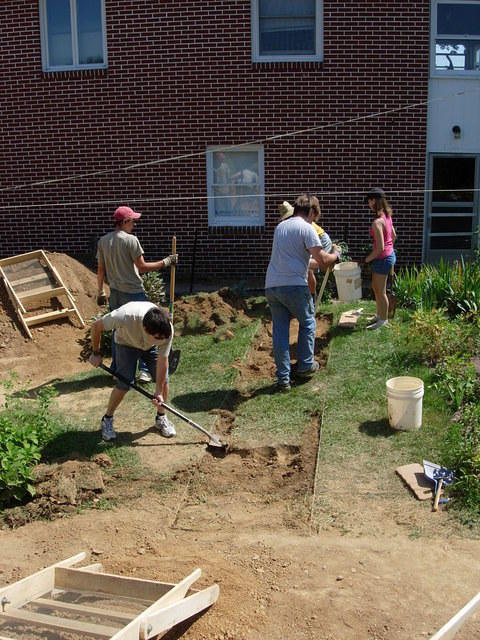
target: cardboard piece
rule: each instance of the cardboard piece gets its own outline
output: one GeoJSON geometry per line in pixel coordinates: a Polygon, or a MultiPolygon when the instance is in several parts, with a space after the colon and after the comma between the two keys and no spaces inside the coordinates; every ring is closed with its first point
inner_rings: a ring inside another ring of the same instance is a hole
{"type": "Polygon", "coordinates": [[[339,327],[348,328],[353,328],[356,324],[363,311],[363,308],[358,308],[360,309],[347,311],[342,313],[338,325],[339,327]]]}
{"type": "Polygon", "coordinates": [[[418,500],[432,500],[434,491],[434,485],[425,475],[423,465],[416,463],[405,465],[397,468],[396,472],[412,491],[418,500]]]}

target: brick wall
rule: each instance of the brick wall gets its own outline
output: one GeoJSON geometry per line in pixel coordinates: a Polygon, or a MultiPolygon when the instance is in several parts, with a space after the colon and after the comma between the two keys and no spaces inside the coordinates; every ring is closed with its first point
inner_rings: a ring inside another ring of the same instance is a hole
{"type": "Polygon", "coordinates": [[[197,229],[196,276],[262,277],[268,262],[279,201],[293,198],[303,191],[319,194],[325,227],[333,238],[347,240],[354,258],[364,256],[371,216],[362,201],[367,187],[381,185],[391,197],[398,237],[399,262],[410,263],[421,259],[426,140],[426,105],[370,118],[365,116],[427,100],[429,3],[416,1],[324,1],[324,63],[251,63],[250,0],[164,0],[159,4],[144,0],[106,0],[108,69],[104,71],[42,73],[38,0],[3,0],[0,4],[2,83],[0,106],[3,149],[0,160],[0,253],[2,257],[39,248],[82,255],[91,251],[98,236],[109,230],[112,211],[120,204],[130,204],[145,214],[136,230],[149,260],[169,253],[172,233],[176,234],[181,261],[179,276],[189,277],[195,233],[197,229]],[[206,161],[203,155],[123,172],[122,167],[205,150],[208,145],[243,143],[316,126],[325,128],[265,143],[266,225],[261,230],[209,230],[206,195],[206,161]],[[76,179],[32,187],[34,183],[75,175],[76,179]]]}

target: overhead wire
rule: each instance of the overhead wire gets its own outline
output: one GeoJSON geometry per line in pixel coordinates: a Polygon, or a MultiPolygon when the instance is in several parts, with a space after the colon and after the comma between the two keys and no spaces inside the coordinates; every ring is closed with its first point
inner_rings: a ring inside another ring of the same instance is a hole
{"type": "MultiPolygon", "coordinates": [[[[453,92],[447,95],[418,102],[333,122],[278,134],[251,141],[227,145],[218,145],[218,150],[225,151],[235,150],[257,144],[264,144],[286,138],[347,125],[413,109],[467,94],[480,92],[480,88],[453,92]]],[[[58,184],[70,181],[135,170],[191,158],[205,156],[213,150],[206,149],[198,152],[192,152],[119,167],[32,182],[0,188],[0,192],[16,191],[50,185],[58,184]]],[[[51,207],[76,206],[98,204],[110,204],[118,202],[118,198],[114,200],[88,201],[79,201],[47,204],[51,207]]],[[[127,199],[130,203],[164,201],[185,200],[185,196],[163,196],[156,198],[127,199]]],[[[33,208],[46,205],[40,203],[30,204],[0,206],[0,210],[20,208],[33,208]]],[[[316,195],[354,195],[359,192],[320,192],[316,195]]],[[[409,190],[407,191],[394,191],[394,193],[423,193],[429,190],[409,190]]],[[[191,200],[211,199],[216,197],[208,196],[189,196],[191,200]]],[[[266,197],[282,197],[282,194],[254,194],[266,197]]],[[[235,198],[251,197],[251,193],[245,196],[236,195],[235,198]]],[[[468,189],[464,191],[476,191],[476,189],[468,189]]],[[[216,196],[220,198],[226,196],[216,196]]]]}

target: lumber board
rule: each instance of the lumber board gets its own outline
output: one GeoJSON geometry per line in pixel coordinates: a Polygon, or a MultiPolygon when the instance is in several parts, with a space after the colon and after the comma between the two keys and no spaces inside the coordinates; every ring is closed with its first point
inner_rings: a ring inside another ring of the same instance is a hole
{"type": "Polygon", "coordinates": [[[141,628],[141,640],[148,640],[163,632],[167,631],[179,623],[193,616],[212,605],[217,601],[219,593],[219,586],[215,584],[183,599],[149,615],[143,617],[141,628]]]}
{"type": "Polygon", "coordinates": [[[100,563],[94,563],[89,565],[81,567],[78,567],[77,570],[81,571],[102,572],[104,571],[103,565],[100,563]]]}
{"type": "MultiPolygon", "coordinates": [[[[136,640],[140,637],[143,640],[146,629],[142,625],[143,619],[150,614],[154,613],[163,608],[182,599],[185,595],[191,586],[201,575],[201,571],[198,567],[190,574],[161,597],[132,621],[123,631],[125,634],[129,634],[133,630],[135,630],[135,636],[136,640]]],[[[131,637],[127,635],[116,634],[115,640],[127,640],[131,637]]]]}
{"type": "Polygon", "coordinates": [[[51,281],[49,274],[46,272],[30,276],[21,278],[17,280],[13,280],[12,278],[9,278],[10,283],[13,287],[20,286],[24,284],[28,284],[39,281],[44,280],[51,281]]]}
{"type": "Polygon", "coordinates": [[[480,610],[480,592],[471,600],[454,616],[436,633],[429,640],[451,640],[466,621],[475,611],[480,610]]]}
{"type": "Polygon", "coordinates": [[[59,319],[63,317],[66,317],[72,313],[72,310],[68,309],[61,309],[57,310],[48,312],[34,316],[26,317],[25,322],[29,325],[33,325],[37,324],[42,323],[47,320],[54,319],[59,319]]]}
{"type": "Polygon", "coordinates": [[[35,289],[17,293],[18,297],[22,302],[27,301],[31,302],[34,301],[48,300],[55,297],[66,295],[66,291],[64,287],[55,287],[52,285],[47,285],[49,286],[39,287],[35,289]]]}
{"type": "Polygon", "coordinates": [[[68,568],[55,568],[55,588],[61,588],[66,590],[85,591],[140,599],[152,602],[156,600],[172,589],[176,585],[134,578],[105,573],[100,573],[68,568]]]}
{"type": "Polygon", "coordinates": [[[87,605],[71,603],[60,600],[41,597],[29,602],[33,606],[37,606],[43,609],[69,611],[78,614],[88,616],[96,616],[102,618],[106,618],[120,622],[124,625],[130,622],[134,616],[130,614],[119,611],[87,605]]]}
{"type": "Polygon", "coordinates": [[[26,313],[26,310],[18,297],[11,284],[7,278],[2,271],[3,279],[8,293],[13,305],[14,305],[16,312],[20,309],[22,313],[26,313]]]}
{"type": "Polygon", "coordinates": [[[10,603],[5,606],[7,611],[9,606],[18,607],[22,606],[27,602],[48,592],[54,587],[54,572],[57,567],[67,567],[77,563],[84,559],[86,554],[83,552],[50,566],[16,582],[0,589],[0,599],[6,597],[10,603]]]}
{"type": "Polygon", "coordinates": [[[25,624],[66,631],[70,631],[99,638],[110,638],[120,629],[117,627],[103,625],[49,615],[35,613],[27,610],[19,609],[9,609],[8,612],[0,613],[0,620],[20,622],[25,624]]]}
{"type": "Polygon", "coordinates": [[[2,259],[0,259],[0,266],[5,266],[19,262],[22,262],[36,258],[47,258],[42,250],[37,250],[23,254],[20,254],[15,256],[2,259]]]}

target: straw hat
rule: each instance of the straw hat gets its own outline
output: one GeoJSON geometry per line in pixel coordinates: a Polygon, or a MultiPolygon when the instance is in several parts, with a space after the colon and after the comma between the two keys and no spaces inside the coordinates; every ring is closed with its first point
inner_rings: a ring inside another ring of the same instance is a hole
{"type": "Polygon", "coordinates": [[[280,221],[281,221],[285,220],[293,215],[294,208],[286,201],[285,201],[279,205],[278,208],[280,216],[280,221]]]}

